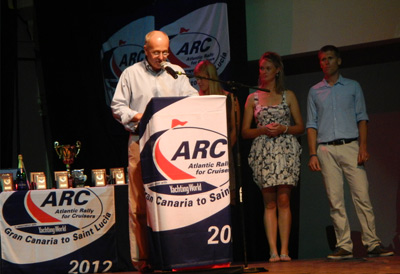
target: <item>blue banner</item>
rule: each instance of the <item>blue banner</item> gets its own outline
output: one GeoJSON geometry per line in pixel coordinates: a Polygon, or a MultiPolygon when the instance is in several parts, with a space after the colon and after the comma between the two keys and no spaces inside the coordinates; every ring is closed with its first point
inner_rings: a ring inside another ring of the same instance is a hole
{"type": "Polygon", "coordinates": [[[226,108],[226,96],[215,96],[206,96],[153,98],[146,109],[144,117],[140,124],[140,136],[141,162],[147,207],[150,242],[151,265],[157,269],[171,269],[207,266],[230,263],[232,259],[232,233],[230,215],[230,198],[226,108]]]}
{"type": "Polygon", "coordinates": [[[95,188],[58,189],[8,192],[1,192],[0,197],[0,219],[2,262],[1,274],[30,273],[52,274],[57,273],[91,273],[117,271],[117,259],[115,222],[114,187],[99,187],[95,188]]]}
{"type": "MultiPolygon", "coordinates": [[[[193,75],[193,70],[198,63],[203,60],[208,60],[216,66],[218,74],[221,75],[231,60],[230,52],[229,29],[228,21],[227,4],[222,2],[206,4],[196,9],[194,3],[190,2],[190,5],[180,5],[181,13],[175,7],[173,12],[169,13],[161,6],[154,7],[157,9],[142,17],[133,17],[131,21],[125,22],[122,26],[110,20],[110,24],[115,25],[114,30],[106,39],[102,46],[100,54],[102,63],[106,102],[109,105],[112,99],[120,74],[125,68],[143,60],[145,56],[143,47],[145,35],[149,32],[156,29],[166,32],[170,39],[170,54],[168,58],[171,63],[179,65],[184,69],[186,74],[193,75]]],[[[197,88],[197,81],[193,78],[190,83],[197,88]]]]}

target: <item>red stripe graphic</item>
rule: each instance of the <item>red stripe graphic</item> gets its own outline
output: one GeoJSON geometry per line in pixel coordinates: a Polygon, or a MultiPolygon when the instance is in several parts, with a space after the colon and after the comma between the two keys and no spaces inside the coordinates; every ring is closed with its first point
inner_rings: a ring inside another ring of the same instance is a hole
{"type": "Polygon", "coordinates": [[[122,72],[116,63],[114,56],[113,56],[111,61],[111,65],[112,69],[119,78],[122,72]]]}
{"type": "Polygon", "coordinates": [[[170,55],[169,53],[168,60],[173,64],[175,64],[180,66],[184,69],[187,68],[191,67],[190,66],[181,61],[178,57],[175,56],[173,52],[169,49],[170,55]]]}
{"type": "Polygon", "coordinates": [[[42,223],[55,222],[59,222],[61,221],[51,216],[43,211],[38,207],[36,206],[32,200],[31,196],[31,192],[29,191],[27,199],[27,207],[28,209],[34,217],[35,218],[40,222],[42,223]]]}
{"type": "Polygon", "coordinates": [[[159,146],[159,139],[156,144],[155,153],[155,158],[156,162],[161,170],[171,179],[174,180],[178,180],[191,179],[196,178],[191,175],[181,170],[172,164],[167,160],[161,152],[159,146]]]}

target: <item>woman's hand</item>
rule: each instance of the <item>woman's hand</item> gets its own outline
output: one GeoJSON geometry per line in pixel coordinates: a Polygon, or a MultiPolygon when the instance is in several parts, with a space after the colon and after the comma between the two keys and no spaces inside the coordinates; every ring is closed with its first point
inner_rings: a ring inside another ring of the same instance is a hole
{"type": "Polygon", "coordinates": [[[268,137],[275,137],[281,134],[285,131],[286,128],[287,127],[278,123],[271,123],[269,124],[268,124],[264,127],[266,128],[265,133],[268,137]]]}

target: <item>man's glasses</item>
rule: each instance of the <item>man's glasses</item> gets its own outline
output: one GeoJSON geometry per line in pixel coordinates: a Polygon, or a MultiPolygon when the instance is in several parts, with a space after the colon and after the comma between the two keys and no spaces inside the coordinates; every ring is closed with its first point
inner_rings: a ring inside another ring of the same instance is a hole
{"type": "Polygon", "coordinates": [[[155,52],[151,52],[151,54],[157,57],[161,55],[161,53],[164,57],[168,57],[169,53],[168,51],[162,51],[164,52],[157,51],[153,51],[155,52]]]}

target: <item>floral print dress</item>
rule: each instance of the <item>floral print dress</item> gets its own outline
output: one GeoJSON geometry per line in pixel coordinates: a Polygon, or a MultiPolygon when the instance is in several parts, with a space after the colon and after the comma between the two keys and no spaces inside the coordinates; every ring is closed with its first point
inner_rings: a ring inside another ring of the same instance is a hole
{"type": "MultiPolygon", "coordinates": [[[[295,136],[288,134],[282,134],[275,137],[270,137],[263,135],[256,137],[253,141],[248,158],[248,162],[253,171],[253,178],[257,185],[261,188],[283,185],[289,185],[296,186],[299,178],[300,170],[300,156],[302,149],[295,136]]],[[[279,123],[283,125],[289,126],[291,117],[290,113],[290,109],[286,101],[286,91],[284,91],[281,104],[270,106],[263,106],[259,104],[258,93],[254,93],[254,101],[255,105],[254,116],[258,127],[266,126],[271,123],[279,123]]]]}

